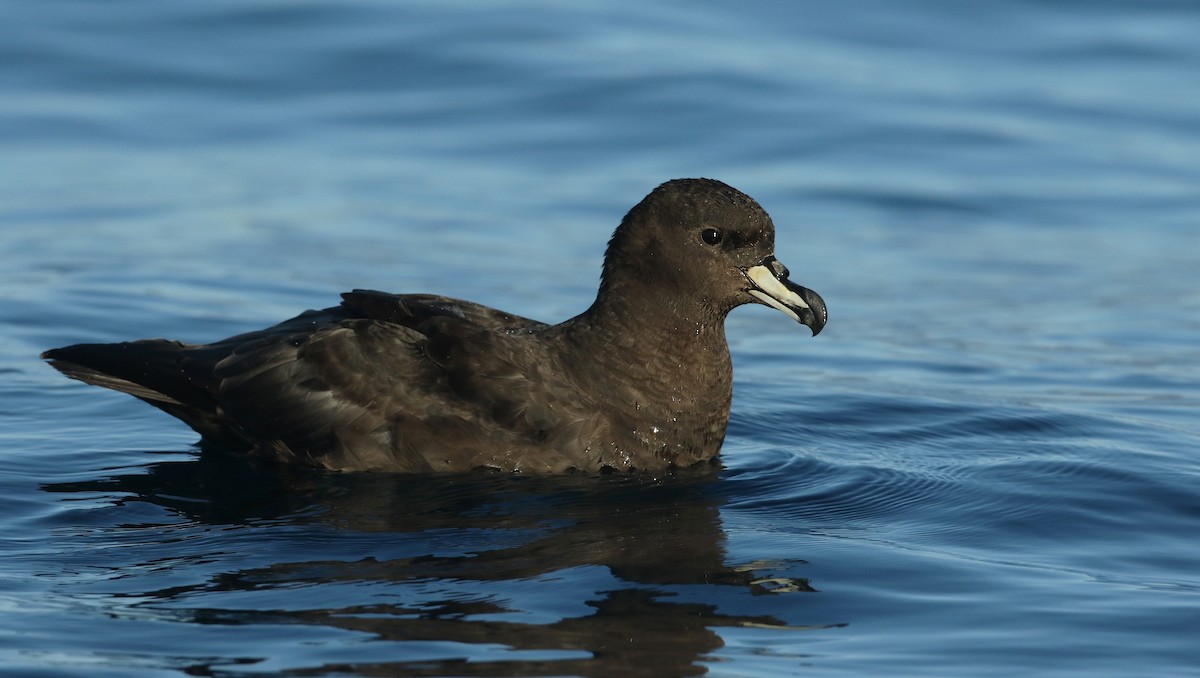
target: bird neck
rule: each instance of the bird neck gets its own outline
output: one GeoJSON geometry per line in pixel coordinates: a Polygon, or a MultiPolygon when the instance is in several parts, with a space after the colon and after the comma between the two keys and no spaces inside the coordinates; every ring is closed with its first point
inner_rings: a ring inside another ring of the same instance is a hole
{"type": "Polygon", "coordinates": [[[568,364],[584,365],[590,379],[613,379],[630,374],[630,365],[637,366],[636,382],[620,385],[623,391],[644,391],[649,401],[668,402],[699,408],[726,406],[732,390],[732,367],[724,330],[724,316],[703,315],[698,304],[692,306],[658,296],[642,295],[604,294],[603,289],[594,304],[580,315],[558,326],[562,352],[571,356],[568,364]]]}
{"type": "Polygon", "coordinates": [[[606,294],[602,292],[589,308],[570,322],[577,333],[577,340],[586,345],[587,350],[598,353],[613,353],[624,361],[655,356],[655,360],[686,364],[713,353],[724,354],[728,352],[724,329],[724,317],[704,312],[704,304],[666,294],[606,294]]]}

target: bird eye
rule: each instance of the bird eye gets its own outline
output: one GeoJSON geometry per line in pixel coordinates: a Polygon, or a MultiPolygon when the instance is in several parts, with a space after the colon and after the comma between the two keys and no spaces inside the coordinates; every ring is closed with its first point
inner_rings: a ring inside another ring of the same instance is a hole
{"type": "Polygon", "coordinates": [[[720,231],[714,228],[705,228],[700,233],[702,240],[709,245],[716,245],[720,243],[722,239],[722,235],[720,231]]]}

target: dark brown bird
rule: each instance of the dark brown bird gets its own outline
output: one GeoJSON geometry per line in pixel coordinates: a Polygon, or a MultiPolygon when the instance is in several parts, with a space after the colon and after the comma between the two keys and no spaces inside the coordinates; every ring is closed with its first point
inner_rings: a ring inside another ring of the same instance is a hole
{"type": "Polygon", "coordinates": [[[530,473],[609,470],[656,470],[687,466],[713,458],[721,447],[730,411],[733,373],[723,325],[730,310],[749,301],[769,305],[819,333],[828,315],[819,294],[788,281],[788,270],[774,258],[774,224],[754,199],[716,180],[688,179],[665,182],[629,211],[609,242],[597,298],[587,311],[558,325],[549,325],[465,301],[434,295],[396,295],[360,289],[343,295],[340,306],[305,313],[277,325],[207,345],[159,339],[111,344],[81,344],[47,351],[41,356],[69,377],[133,395],[184,421],[211,442],[271,459],[345,471],[460,472],[482,467],[530,473]]]}

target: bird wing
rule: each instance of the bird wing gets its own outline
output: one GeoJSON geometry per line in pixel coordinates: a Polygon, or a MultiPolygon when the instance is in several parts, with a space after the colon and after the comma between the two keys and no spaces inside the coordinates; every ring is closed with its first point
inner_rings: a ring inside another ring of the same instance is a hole
{"type": "Polygon", "coordinates": [[[260,452],[330,468],[376,468],[402,471],[467,470],[481,465],[509,469],[529,464],[566,466],[568,461],[544,450],[532,456],[527,453],[568,430],[586,428],[587,417],[570,384],[561,383],[553,359],[539,342],[527,340],[544,324],[471,303],[432,295],[401,295],[356,291],[345,295],[350,317],[323,324],[288,321],[271,330],[243,335],[213,370],[222,416],[243,440],[253,441],[260,452]]]}

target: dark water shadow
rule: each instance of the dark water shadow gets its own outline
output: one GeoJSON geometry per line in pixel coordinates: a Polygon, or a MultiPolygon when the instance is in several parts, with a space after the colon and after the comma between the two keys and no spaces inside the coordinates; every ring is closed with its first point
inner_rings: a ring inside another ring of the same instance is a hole
{"type": "MultiPolygon", "coordinates": [[[[487,474],[431,477],[328,473],[263,468],[219,454],[205,453],[195,460],[152,464],[145,473],[43,486],[49,492],[115,492],[166,508],[189,520],[251,531],[284,523],[295,530],[294,543],[280,546],[281,560],[265,566],[210,574],[204,583],[137,594],[170,607],[175,613],[198,592],[211,603],[214,595],[290,587],[305,590],[342,582],[421,587],[418,601],[363,603],[304,609],[189,609],[191,623],[224,625],[305,624],[370,634],[374,640],[397,643],[388,661],[330,662],[284,675],[531,675],[698,675],[707,672],[702,662],[723,645],[717,627],[800,629],[771,616],[728,613],[717,603],[739,597],[813,591],[806,580],[769,577],[770,563],[728,564],[719,510],[723,503],[716,469],[684,472],[660,479],[620,476],[572,476],[545,478],[487,474]],[[455,595],[456,585],[470,582],[503,593],[506,582],[524,582],[591,565],[606,568],[616,581],[610,590],[580,589],[574,608],[588,611],[540,624],[509,620],[513,612],[490,596],[455,595]],[[324,540],[370,535],[382,544],[401,539],[409,554],[401,557],[311,558],[321,548],[303,543],[318,531],[324,540]],[[502,647],[504,651],[454,652],[436,659],[406,660],[405,643],[461,643],[473,648],[502,647]],[[680,600],[680,587],[702,587],[701,592],[680,600]]],[[[228,660],[190,668],[191,674],[229,673],[228,660]]]]}

